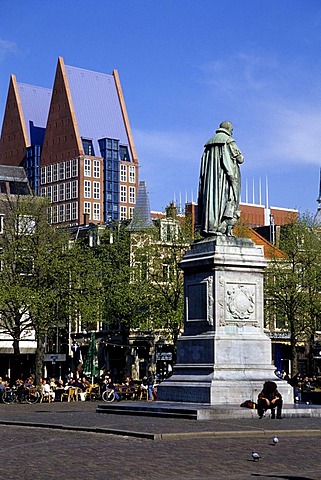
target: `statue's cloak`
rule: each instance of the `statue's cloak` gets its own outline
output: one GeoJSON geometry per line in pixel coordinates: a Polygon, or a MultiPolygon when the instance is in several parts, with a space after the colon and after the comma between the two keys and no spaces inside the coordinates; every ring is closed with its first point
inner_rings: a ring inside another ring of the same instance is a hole
{"type": "Polygon", "coordinates": [[[205,144],[201,164],[198,199],[198,224],[201,228],[201,233],[205,236],[210,235],[225,234],[228,225],[233,226],[236,222],[238,214],[240,187],[240,173],[238,163],[242,163],[243,159],[233,139],[227,130],[220,128],[212,138],[205,144]]]}

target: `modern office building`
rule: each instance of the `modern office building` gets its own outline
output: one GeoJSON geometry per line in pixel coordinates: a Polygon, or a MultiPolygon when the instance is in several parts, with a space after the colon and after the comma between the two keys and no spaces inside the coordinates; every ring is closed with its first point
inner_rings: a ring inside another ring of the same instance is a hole
{"type": "Polygon", "coordinates": [[[64,60],[60,57],[58,61],[55,78],[52,90],[35,86],[18,83],[14,75],[11,76],[0,141],[0,165],[24,166],[31,187],[36,195],[47,196],[50,200],[49,216],[51,224],[78,225],[85,221],[98,224],[110,221],[131,218],[136,200],[138,181],[138,162],[118,73],[115,69],[111,75],[104,74],[65,65],[64,60]]]}

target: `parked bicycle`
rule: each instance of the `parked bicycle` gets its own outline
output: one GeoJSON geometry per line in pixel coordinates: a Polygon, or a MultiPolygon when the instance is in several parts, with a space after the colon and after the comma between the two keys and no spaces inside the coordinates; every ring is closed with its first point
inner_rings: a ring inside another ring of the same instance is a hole
{"type": "Polygon", "coordinates": [[[108,388],[102,393],[102,397],[103,401],[109,403],[114,401],[116,397],[115,394],[114,390],[108,389],[108,388]]]}
{"type": "Polygon", "coordinates": [[[36,387],[31,386],[23,392],[18,393],[17,389],[9,387],[6,388],[3,394],[2,398],[2,402],[6,404],[18,403],[22,403],[27,402],[25,403],[32,404],[37,403],[40,399],[40,394],[36,387]]]}

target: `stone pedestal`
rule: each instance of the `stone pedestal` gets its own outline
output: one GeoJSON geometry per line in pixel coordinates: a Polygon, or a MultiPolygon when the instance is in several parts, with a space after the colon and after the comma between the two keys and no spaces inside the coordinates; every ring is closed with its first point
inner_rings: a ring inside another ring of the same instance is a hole
{"type": "Polygon", "coordinates": [[[177,343],[177,361],[173,375],[158,387],[159,400],[213,404],[215,405],[240,403],[248,398],[255,401],[266,380],[276,381],[285,403],[293,403],[292,388],[285,382],[278,379],[274,373],[275,368],[271,363],[271,342],[263,328],[263,274],[266,263],[263,252],[263,247],[257,246],[249,239],[241,239],[233,237],[218,236],[192,244],[191,250],[186,253],[181,263],[184,274],[184,287],[185,305],[184,332],[177,343]]]}

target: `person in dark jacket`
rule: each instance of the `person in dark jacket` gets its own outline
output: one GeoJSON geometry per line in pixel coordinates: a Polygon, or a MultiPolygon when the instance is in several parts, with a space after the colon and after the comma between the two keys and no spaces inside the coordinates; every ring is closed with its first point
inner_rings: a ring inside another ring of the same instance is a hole
{"type": "Polygon", "coordinates": [[[271,409],[271,418],[274,419],[275,417],[275,407],[277,410],[277,414],[276,418],[281,420],[282,416],[282,409],[283,403],[282,396],[278,390],[276,383],[271,381],[264,382],[263,388],[258,397],[258,414],[260,419],[262,418],[264,413],[267,409],[271,409]]]}

